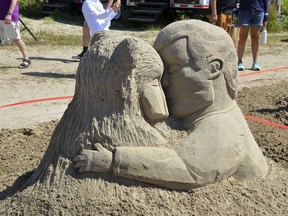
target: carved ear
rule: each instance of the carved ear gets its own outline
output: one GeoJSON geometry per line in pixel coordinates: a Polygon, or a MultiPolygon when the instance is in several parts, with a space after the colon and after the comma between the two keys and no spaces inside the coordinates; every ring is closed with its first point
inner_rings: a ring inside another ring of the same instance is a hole
{"type": "Polygon", "coordinates": [[[218,56],[214,56],[216,55],[212,56],[211,56],[207,59],[208,61],[207,67],[210,71],[211,72],[209,80],[210,79],[215,79],[219,76],[224,72],[223,67],[224,69],[224,61],[222,57],[218,56]]]}

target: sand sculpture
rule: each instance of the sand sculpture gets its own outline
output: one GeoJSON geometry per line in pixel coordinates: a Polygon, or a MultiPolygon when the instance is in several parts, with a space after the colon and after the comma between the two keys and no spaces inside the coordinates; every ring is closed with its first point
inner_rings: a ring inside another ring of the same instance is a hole
{"type": "MultiPolygon", "coordinates": [[[[177,190],[187,190],[213,183],[232,176],[237,179],[252,177],[264,177],[267,172],[267,164],[245,121],[242,114],[235,101],[237,90],[237,74],[235,50],[232,40],[222,29],[204,22],[193,20],[174,22],[162,30],[157,37],[153,47],[139,38],[120,36],[112,31],[104,31],[94,35],[89,50],[80,62],[76,76],[75,94],[54,132],[48,147],[38,167],[26,177],[25,183],[16,184],[18,190],[37,184],[41,188],[61,190],[62,185],[66,183],[65,176],[90,179],[91,187],[103,180],[123,183],[123,179],[133,182],[142,182],[177,190]]],[[[101,190],[106,191],[105,186],[101,190]]]]}
{"type": "MultiPolygon", "coordinates": [[[[99,143],[114,147],[123,146],[164,147],[167,143],[162,131],[150,125],[165,120],[169,115],[163,90],[160,82],[164,68],[162,60],[156,50],[149,44],[138,38],[122,36],[112,31],[103,31],[93,36],[89,51],[79,64],[76,76],[75,94],[73,98],[53,133],[48,147],[39,165],[19,186],[15,185],[14,189],[21,190],[29,186],[40,183],[38,187],[61,188],[66,176],[80,177],[74,167],[73,160],[79,153],[81,149],[94,149],[94,144],[99,143]]],[[[97,180],[99,174],[87,175],[97,180]]],[[[107,175],[107,179],[111,180],[111,176],[107,175]]],[[[106,177],[100,175],[102,179],[106,177]]]]}
{"type": "Polygon", "coordinates": [[[182,120],[183,126],[188,133],[187,137],[179,141],[177,148],[173,149],[159,147],[133,147],[126,145],[118,146],[111,142],[112,148],[108,148],[100,142],[95,143],[95,150],[82,150],[79,156],[75,158],[76,163],[75,167],[81,172],[111,172],[116,175],[173,189],[188,190],[216,182],[232,176],[237,179],[256,177],[264,177],[268,171],[266,160],[254,139],[240,110],[235,101],[238,86],[235,48],[229,35],[217,27],[201,21],[191,20],[174,22],[162,30],[161,30],[156,39],[154,47],[160,55],[165,65],[165,72],[162,81],[169,109],[170,115],[182,120]]]}

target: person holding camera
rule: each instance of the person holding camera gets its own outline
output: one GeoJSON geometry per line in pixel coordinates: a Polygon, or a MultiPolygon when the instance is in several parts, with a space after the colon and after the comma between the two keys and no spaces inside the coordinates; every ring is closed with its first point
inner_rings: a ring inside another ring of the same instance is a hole
{"type": "MultiPolygon", "coordinates": [[[[120,9],[121,5],[121,1],[119,0],[112,4],[112,6],[105,9],[104,8],[103,4],[98,0],[85,0],[85,1],[82,6],[82,11],[86,21],[88,25],[92,35],[93,35],[97,32],[104,30],[109,30],[110,24],[111,24],[111,20],[117,15],[117,13],[120,9]]],[[[110,2],[114,0],[108,0],[108,5],[112,3],[110,2]]]]}
{"type": "MultiPolygon", "coordinates": [[[[76,56],[72,56],[72,59],[79,61],[80,61],[84,54],[85,54],[89,47],[91,37],[90,36],[90,30],[88,25],[85,19],[84,20],[84,21],[82,29],[82,42],[83,48],[81,53],[76,56]]],[[[108,2],[100,0],[106,10],[110,8],[113,3],[113,1],[108,1],[108,2]]]]}

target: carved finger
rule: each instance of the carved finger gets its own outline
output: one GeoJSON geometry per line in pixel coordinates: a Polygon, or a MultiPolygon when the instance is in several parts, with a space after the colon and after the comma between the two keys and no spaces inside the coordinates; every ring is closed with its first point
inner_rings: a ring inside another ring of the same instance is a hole
{"type": "Polygon", "coordinates": [[[107,147],[106,149],[112,152],[115,150],[115,147],[111,146],[113,145],[107,144],[106,143],[107,147]]]}
{"type": "Polygon", "coordinates": [[[95,145],[94,143],[94,148],[95,146],[96,150],[100,152],[101,150],[102,152],[104,148],[100,143],[96,143],[95,145]]]}
{"type": "Polygon", "coordinates": [[[87,168],[88,162],[86,161],[79,161],[75,164],[75,168],[77,169],[80,168],[80,169],[84,167],[86,167],[87,170],[87,168]]]}
{"type": "Polygon", "coordinates": [[[105,143],[101,145],[103,146],[103,147],[109,151],[112,152],[115,150],[115,146],[114,148],[112,145],[105,143]]]}
{"type": "Polygon", "coordinates": [[[80,173],[87,172],[91,171],[87,168],[89,167],[84,166],[86,167],[81,167],[79,170],[80,173]]]}
{"type": "Polygon", "coordinates": [[[79,155],[83,155],[86,154],[84,149],[82,149],[79,153],[79,155]]]}
{"type": "Polygon", "coordinates": [[[80,156],[79,155],[75,157],[74,160],[75,162],[80,161],[80,156]]]}
{"type": "Polygon", "coordinates": [[[77,156],[74,158],[74,160],[75,162],[80,161],[86,161],[88,158],[86,154],[81,154],[77,156]]]}
{"type": "Polygon", "coordinates": [[[110,148],[109,147],[107,143],[105,143],[101,145],[106,149],[110,148]]]}

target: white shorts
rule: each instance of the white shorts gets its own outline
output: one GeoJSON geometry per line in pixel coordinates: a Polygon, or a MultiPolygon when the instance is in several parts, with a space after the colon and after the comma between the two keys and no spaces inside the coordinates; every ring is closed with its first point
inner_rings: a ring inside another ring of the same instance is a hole
{"type": "Polygon", "coordinates": [[[13,40],[17,39],[21,39],[19,23],[19,21],[17,22],[13,21],[12,20],[10,24],[6,24],[5,25],[4,20],[0,20],[0,37],[5,38],[5,37],[13,40]]]}

